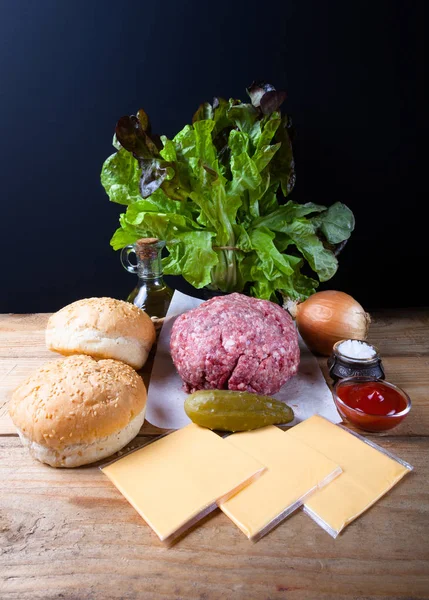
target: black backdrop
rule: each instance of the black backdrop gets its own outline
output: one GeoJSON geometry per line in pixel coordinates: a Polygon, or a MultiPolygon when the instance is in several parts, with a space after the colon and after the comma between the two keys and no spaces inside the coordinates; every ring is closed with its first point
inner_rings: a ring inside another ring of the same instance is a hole
{"type": "Polygon", "coordinates": [[[0,312],[53,311],[76,299],[94,295],[126,296],[136,282],[120,267],[119,256],[108,245],[122,207],[110,203],[98,179],[103,161],[113,151],[111,140],[117,118],[144,106],[156,130],[171,136],[189,120],[199,103],[216,95],[245,99],[245,88],[254,79],[264,79],[289,92],[286,107],[296,126],[297,183],[291,199],[328,204],[342,200],[356,213],[356,230],[340,257],[339,273],[323,288],[341,289],[355,296],[366,308],[429,305],[424,291],[428,256],[424,209],[428,192],[418,184],[417,136],[423,134],[423,68],[424,2],[385,0],[359,1],[284,0],[280,3],[239,0],[203,3],[192,0],[154,2],[118,0],[0,0],[0,117],[2,125],[0,152],[2,227],[0,312]]]}

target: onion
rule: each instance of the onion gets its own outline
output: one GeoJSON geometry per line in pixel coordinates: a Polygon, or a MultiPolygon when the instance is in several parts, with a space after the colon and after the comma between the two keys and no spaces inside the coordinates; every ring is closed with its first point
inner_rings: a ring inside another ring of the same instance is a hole
{"type": "Polygon", "coordinates": [[[329,357],[336,342],[343,339],[349,339],[366,340],[371,317],[353,297],[343,292],[330,290],[315,293],[302,303],[287,303],[285,306],[295,320],[300,334],[311,351],[329,357]]]}

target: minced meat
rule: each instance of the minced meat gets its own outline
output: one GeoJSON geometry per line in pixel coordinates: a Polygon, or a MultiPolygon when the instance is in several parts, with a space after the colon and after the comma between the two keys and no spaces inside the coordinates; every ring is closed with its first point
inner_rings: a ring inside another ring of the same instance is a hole
{"type": "Polygon", "coordinates": [[[201,389],[218,389],[245,390],[256,393],[270,395],[277,393],[283,384],[297,372],[300,357],[297,332],[293,320],[287,312],[277,304],[235,293],[216,297],[179,316],[173,325],[170,344],[172,359],[187,391],[191,392],[201,389]]]}

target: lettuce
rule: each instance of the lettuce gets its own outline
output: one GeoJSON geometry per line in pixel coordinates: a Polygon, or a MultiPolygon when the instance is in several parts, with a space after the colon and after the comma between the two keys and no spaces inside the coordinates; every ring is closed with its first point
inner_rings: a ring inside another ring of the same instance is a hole
{"type": "Polygon", "coordinates": [[[156,237],[165,240],[168,254],[163,260],[165,274],[181,275],[195,288],[208,287],[226,292],[244,291],[260,298],[279,300],[279,293],[288,298],[302,300],[314,293],[319,283],[330,279],[338,268],[337,254],[352,233],[355,224],[352,212],[339,201],[328,207],[310,202],[301,205],[288,199],[295,183],[295,168],[292,145],[292,124],[289,116],[279,112],[287,94],[266,83],[253,83],[247,91],[251,101],[247,103],[234,99],[215,98],[212,103],[204,102],[193,115],[192,124],[188,124],[171,139],[153,134],[148,116],[142,109],[135,115],[122,117],[116,125],[114,143],[116,150],[103,164],[101,182],[111,201],[126,206],[126,211],[120,215],[120,226],[113,235],[110,245],[117,250],[145,236],[156,237]]]}

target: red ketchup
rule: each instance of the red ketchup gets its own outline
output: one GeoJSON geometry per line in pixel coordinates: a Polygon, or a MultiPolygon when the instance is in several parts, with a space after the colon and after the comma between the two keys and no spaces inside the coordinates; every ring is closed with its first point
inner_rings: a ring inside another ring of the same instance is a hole
{"type": "Polygon", "coordinates": [[[382,431],[390,429],[399,424],[409,411],[410,405],[409,399],[405,392],[387,382],[381,380],[356,382],[343,380],[336,385],[336,393],[341,402],[337,402],[337,407],[341,415],[360,428],[369,431],[382,431]]]}

